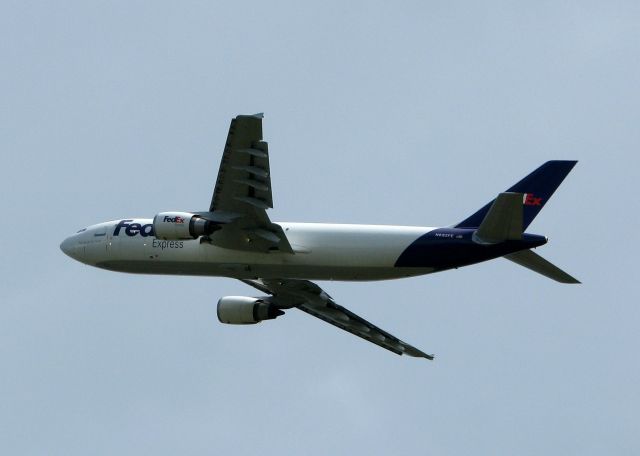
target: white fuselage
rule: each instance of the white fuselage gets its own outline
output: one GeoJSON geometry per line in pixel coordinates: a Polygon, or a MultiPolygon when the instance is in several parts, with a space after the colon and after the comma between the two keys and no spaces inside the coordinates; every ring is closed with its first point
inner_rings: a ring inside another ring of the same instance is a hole
{"type": "Polygon", "coordinates": [[[117,229],[118,220],[91,226],[66,239],[61,245],[64,252],[81,262],[109,270],[135,273],[221,276],[237,278],[293,278],[315,280],[381,280],[420,275],[433,272],[433,268],[395,268],[396,260],[408,246],[421,236],[435,228],[421,227],[304,223],[280,223],[295,253],[272,252],[264,253],[222,248],[201,239],[169,241],[157,239],[151,232],[152,219],[128,219],[133,229],[117,229]]]}

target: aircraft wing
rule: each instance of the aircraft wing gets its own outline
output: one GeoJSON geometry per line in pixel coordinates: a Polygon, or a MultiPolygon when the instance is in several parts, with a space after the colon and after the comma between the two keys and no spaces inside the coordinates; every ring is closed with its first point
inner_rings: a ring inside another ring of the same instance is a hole
{"type": "Polygon", "coordinates": [[[254,115],[239,115],[231,121],[218,175],[211,201],[209,211],[198,215],[216,222],[224,221],[222,228],[211,237],[210,242],[225,248],[258,251],[272,251],[277,250],[294,253],[281,227],[271,222],[265,210],[273,207],[270,174],[268,144],[263,140],[262,127],[262,113],[254,115]]]}
{"type": "Polygon", "coordinates": [[[256,280],[241,280],[245,283],[273,296],[275,304],[285,309],[295,307],[324,321],[399,355],[407,355],[415,357],[421,357],[431,360],[435,357],[425,353],[372,324],[356,314],[337,304],[327,293],[314,283],[306,280],[284,279],[272,280],[258,279],[256,280]]]}

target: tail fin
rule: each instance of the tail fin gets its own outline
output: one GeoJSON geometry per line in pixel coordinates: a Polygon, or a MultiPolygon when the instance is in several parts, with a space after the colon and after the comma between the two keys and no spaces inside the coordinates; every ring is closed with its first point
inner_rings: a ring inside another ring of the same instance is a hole
{"type": "Polygon", "coordinates": [[[530,250],[524,250],[503,256],[507,259],[513,262],[561,283],[579,284],[579,281],[540,256],[530,250]]]}
{"type": "MultiPolygon", "coordinates": [[[[524,198],[523,213],[523,221],[522,230],[526,229],[575,165],[578,161],[553,160],[545,163],[506,191],[509,193],[520,193],[525,194],[524,198]]],[[[457,228],[478,228],[488,213],[495,200],[487,204],[475,213],[455,226],[457,228]]]]}

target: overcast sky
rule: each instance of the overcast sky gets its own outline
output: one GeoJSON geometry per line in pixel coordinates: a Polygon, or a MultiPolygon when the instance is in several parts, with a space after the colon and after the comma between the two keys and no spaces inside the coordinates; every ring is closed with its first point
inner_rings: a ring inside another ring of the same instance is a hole
{"type": "Polygon", "coordinates": [[[640,404],[638,254],[638,152],[640,144],[640,4],[636,2],[315,2],[52,2],[0,1],[0,184],[2,212],[0,311],[0,453],[10,455],[341,454],[528,455],[553,454],[640,454],[640,404]],[[319,283],[341,304],[436,357],[435,362],[397,356],[298,311],[253,327],[234,327],[218,324],[215,306],[219,296],[256,293],[232,279],[128,275],[89,268],[61,254],[59,242],[80,228],[102,221],[135,216],[148,217],[165,210],[202,210],[208,207],[230,119],[236,115],[265,111],[264,134],[270,145],[275,220],[427,225],[448,225],[462,219],[548,159],[579,159],[579,163],[529,229],[551,239],[538,252],[584,282],[578,286],[561,285],[503,260],[420,278],[375,283],[319,283]]]}

